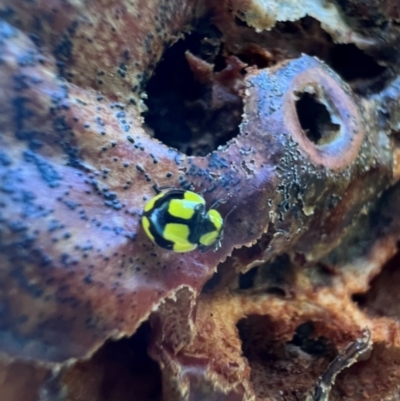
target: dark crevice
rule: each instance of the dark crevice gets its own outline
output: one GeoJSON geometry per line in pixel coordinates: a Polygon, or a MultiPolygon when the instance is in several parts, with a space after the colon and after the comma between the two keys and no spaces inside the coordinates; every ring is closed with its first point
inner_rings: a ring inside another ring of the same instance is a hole
{"type": "MultiPolygon", "coordinates": [[[[365,95],[381,90],[392,77],[391,69],[379,65],[376,60],[352,44],[335,44],[329,34],[324,31],[318,21],[310,17],[306,17],[294,22],[279,22],[271,31],[258,33],[241,21],[236,21],[236,25],[245,31],[240,38],[228,37],[224,38],[221,32],[206,18],[194,24],[192,32],[166,50],[146,88],[148,111],[144,113],[145,124],[149,133],[162,142],[188,155],[205,156],[238,135],[243,111],[243,94],[237,81],[244,78],[244,70],[235,65],[236,73],[227,78],[227,66],[233,69],[228,54],[234,54],[249,66],[264,68],[272,66],[284,60],[297,57],[304,53],[322,59],[360,94],[365,95]],[[194,57],[189,62],[187,51],[194,57]]],[[[339,125],[334,123],[326,107],[311,94],[303,94],[296,105],[301,125],[312,142],[321,145],[335,137],[339,131],[339,125]]]]}
{"type": "Polygon", "coordinates": [[[246,22],[246,21],[243,20],[238,17],[234,17],[234,21],[236,25],[249,28],[249,26],[246,22]]]}
{"type": "Polygon", "coordinates": [[[148,99],[146,103],[148,110],[144,115],[145,123],[159,140],[165,144],[175,148],[188,155],[206,155],[239,134],[239,128],[243,107],[242,99],[239,93],[235,92],[237,85],[234,77],[226,79],[218,78],[228,64],[222,53],[222,35],[215,26],[211,25],[208,20],[202,20],[196,25],[191,33],[168,49],[156,69],[146,88],[148,99]],[[203,72],[196,75],[196,67],[203,72]],[[191,61],[187,59],[190,55],[194,56],[191,61]]]}
{"type": "Polygon", "coordinates": [[[305,37],[305,43],[298,43],[298,51],[304,53],[317,57],[324,61],[346,81],[351,84],[354,90],[363,94],[382,90],[385,84],[391,79],[392,75],[389,68],[381,65],[371,56],[353,44],[340,44],[334,43],[331,36],[323,30],[319,21],[316,20],[311,17],[305,17],[295,22],[283,22],[276,24],[279,31],[285,34],[291,33],[297,36],[301,35],[305,37]]]}
{"type": "Polygon", "coordinates": [[[267,68],[274,64],[275,63],[271,62],[271,58],[267,57],[266,56],[258,47],[259,46],[253,46],[255,47],[250,47],[245,50],[247,51],[244,51],[238,54],[238,57],[245,63],[249,66],[257,66],[258,69],[262,69],[267,68]]]}
{"type": "Polygon", "coordinates": [[[265,290],[265,293],[278,297],[284,298],[287,297],[287,293],[284,289],[277,287],[270,287],[265,290]]]}
{"type": "Polygon", "coordinates": [[[247,272],[239,275],[239,289],[249,289],[254,287],[254,281],[258,270],[257,268],[253,268],[247,272]]]}
{"type": "Polygon", "coordinates": [[[347,81],[351,81],[361,79],[371,79],[380,75],[385,71],[385,67],[379,65],[372,57],[365,53],[353,44],[336,44],[332,49],[329,62],[330,66],[335,70],[347,81]]]}
{"type": "Polygon", "coordinates": [[[378,275],[371,281],[369,290],[365,293],[352,295],[352,300],[370,316],[379,317],[388,317],[396,319],[400,319],[400,294],[399,290],[400,280],[400,251],[393,258],[389,260],[378,275]]]}
{"type": "MultiPolygon", "coordinates": [[[[270,355],[268,353],[270,346],[273,342],[273,321],[267,316],[251,315],[239,321],[237,325],[240,338],[242,342],[242,348],[243,354],[249,361],[253,361],[255,359],[269,359],[270,355]]],[[[273,352],[272,348],[270,352],[273,352]]]]}
{"type": "Polygon", "coordinates": [[[314,266],[306,271],[306,275],[310,281],[316,288],[325,286],[329,287],[333,285],[333,278],[336,273],[334,267],[330,265],[326,264],[322,262],[317,262],[314,266]]]}
{"type": "Polygon", "coordinates": [[[304,393],[310,389],[337,353],[332,343],[323,337],[317,335],[317,331],[312,322],[306,322],[298,326],[291,341],[287,342],[281,332],[282,327],[280,322],[275,322],[268,316],[251,315],[239,321],[237,326],[242,345],[243,356],[248,360],[251,371],[250,376],[252,385],[257,397],[262,398],[281,399],[281,395],[285,394],[285,401],[297,401],[304,398],[304,393]],[[282,373],[287,380],[282,381],[282,373]]]}
{"type": "Polygon", "coordinates": [[[353,302],[356,303],[359,307],[363,308],[366,303],[366,295],[364,294],[355,294],[351,296],[353,302]]]}
{"type": "Polygon", "coordinates": [[[253,268],[247,272],[239,275],[238,290],[251,290],[252,293],[257,294],[263,293],[284,297],[290,296],[292,287],[294,282],[294,266],[287,254],[282,254],[270,261],[253,268]]]}
{"type": "Polygon", "coordinates": [[[300,124],[302,129],[310,141],[317,145],[323,145],[333,141],[340,133],[340,125],[333,122],[330,114],[326,106],[319,101],[313,93],[303,92],[298,95],[299,97],[296,103],[296,109],[300,124]]]}
{"type": "Polygon", "coordinates": [[[314,338],[315,327],[312,322],[306,322],[298,326],[292,340],[287,344],[291,344],[300,348],[300,349],[308,354],[315,356],[333,356],[333,350],[327,339],[323,337],[314,338]]]}
{"type": "Polygon", "coordinates": [[[87,398],[83,396],[95,388],[98,392],[99,401],[104,401],[117,399],[122,401],[136,399],[143,401],[160,401],[162,396],[161,373],[159,366],[148,355],[147,350],[151,336],[150,324],[146,321],[132,337],[116,341],[107,341],[90,360],[78,363],[64,375],[63,382],[68,384],[71,399],[82,401],[87,398]]]}
{"type": "Polygon", "coordinates": [[[202,293],[206,294],[211,293],[216,289],[221,282],[222,275],[221,270],[220,268],[216,273],[214,273],[212,277],[206,282],[202,289],[202,293]]]}
{"type": "Polygon", "coordinates": [[[304,54],[315,56],[324,61],[346,81],[350,84],[356,92],[365,95],[379,91],[394,77],[390,68],[380,65],[375,58],[353,44],[336,44],[328,33],[322,27],[320,21],[308,16],[295,21],[278,22],[270,31],[256,33],[251,27],[246,27],[244,23],[235,22],[242,30],[246,30],[246,34],[248,38],[248,43],[241,43],[242,38],[237,38],[240,44],[239,57],[250,65],[255,65],[259,68],[264,68],[272,66],[286,59],[297,58],[304,54]]]}

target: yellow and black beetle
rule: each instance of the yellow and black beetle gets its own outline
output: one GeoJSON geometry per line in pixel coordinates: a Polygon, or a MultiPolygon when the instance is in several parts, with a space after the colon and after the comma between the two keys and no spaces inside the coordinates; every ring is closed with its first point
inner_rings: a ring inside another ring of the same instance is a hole
{"type": "Polygon", "coordinates": [[[146,204],[142,218],[142,224],[145,232],[150,239],[156,244],[163,248],[183,253],[191,251],[197,248],[203,252],[209,249],[218,249],[223,235],[223,226],[224,222],[219,212],[213,207],[207,211],[205,199],[200,195],[187,190],[171,189],[171,190],[160,193],[154,197],[146,204]]]}

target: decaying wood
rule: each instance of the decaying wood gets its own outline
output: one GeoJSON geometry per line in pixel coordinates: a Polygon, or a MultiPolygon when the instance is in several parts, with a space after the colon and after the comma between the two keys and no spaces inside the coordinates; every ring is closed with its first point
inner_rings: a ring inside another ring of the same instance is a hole
{"type": "Polygon", "coordinates": [[[400,208],[400,80],[399,76],[400,10],[396,0],[294,1],[107,0],[95,1],[0,0],[0,401],[64,401],[155,400],[163,401],[320,400],[398,400],[400,377],[399,270],[400,208]],[[207,203],[228,199],[219,209],[226,218],[222,246],[217,252],[177,254],[155,247],[140,228],[140,215],[156,184],[190,188],[204,195],[207,203]]]}

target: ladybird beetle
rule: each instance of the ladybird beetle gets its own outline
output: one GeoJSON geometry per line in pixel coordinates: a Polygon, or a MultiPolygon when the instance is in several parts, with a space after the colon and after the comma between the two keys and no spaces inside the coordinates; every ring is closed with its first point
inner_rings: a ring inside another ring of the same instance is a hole
{"type": "Polygon", "coordinates": [[[166,192],[162,192],[155,196],[146,204],[142,218],[142,224],[145,232],[150,239],[156,244],[163,248],[182,253],[191,251],[197,248],[204,252],[211,248],[215,250],[219,248],[223,233],[223,219],[218,211],[213,208],[207,211],[205,201],[203,197],[191,191],[177,189],[173,189],[166,192]]]}

